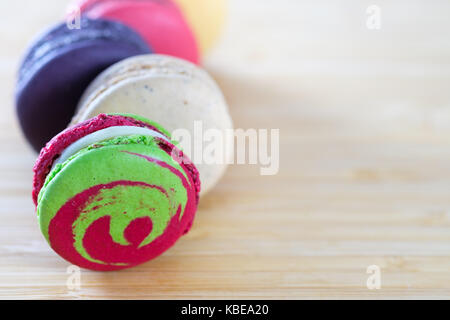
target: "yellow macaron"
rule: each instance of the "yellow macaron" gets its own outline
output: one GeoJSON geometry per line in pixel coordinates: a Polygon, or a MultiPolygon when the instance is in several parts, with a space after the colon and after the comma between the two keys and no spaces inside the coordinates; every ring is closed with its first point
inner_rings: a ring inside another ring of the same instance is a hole
{"type": "Polygon", "coordinates": [[[225,23],[227,11],[227,0],[175,0],[179,5],[184,13],[196,36],[200,50],[204,53],[211,49],[219,37],[225,23]]]}

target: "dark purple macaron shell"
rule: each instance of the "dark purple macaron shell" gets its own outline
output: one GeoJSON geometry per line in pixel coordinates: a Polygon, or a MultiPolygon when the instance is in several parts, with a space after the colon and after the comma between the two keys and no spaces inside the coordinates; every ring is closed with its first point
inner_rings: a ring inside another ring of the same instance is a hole
{"type": "Polygon", "coordinates": [[[93,20],[86,18],[81,18],[81,29],[69,29],[64,22],[46,32],[34,42],[27,52],[20,68],[16,91],[16,109],[20,124],[26,138],[37,152],[55,135],[66,128],[74,114],[78,102],[86,88],[98,74],[113,64],[117,62],[132,56],[151,53],[152,51],[141,37],[133,30],[118,22],[99,19],[93,20]]]}

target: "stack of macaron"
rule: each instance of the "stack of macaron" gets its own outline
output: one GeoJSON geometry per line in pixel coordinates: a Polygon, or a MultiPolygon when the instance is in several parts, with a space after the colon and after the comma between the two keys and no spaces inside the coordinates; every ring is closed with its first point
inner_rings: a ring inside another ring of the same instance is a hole
{"type": "Polygon", "coordinates": [[[207,141],[195,133],[196,122],[201,123],[203,130],[213,129],[224,135],[233,126],[224,97],[214,80],[196,64],[199,60],[199,47],[204,50],[210,47],[220,27],[224,1],[214,0],[171,1],[167,0],[87,0],[79,2],[81,15],[79,28],[68,28],[66,23],[60,23],[41,34],[27,50],[19,70],[16,91],[16,110],[24,136],[35,150],[41,151],[34,167],[33,197],[41,230],[49,244],[62,257],[75,265],[94,270],[116,270],[134,266],[154,258],[169,248],[191,228],[200,196],[210,190],[225,172],[227,160],[232,156],[230,147],[224,146],[223,162],[206,164],[200,159],[195,163],[178,147],[179,141],[172,139],[172,132],[181,128],[191,134],[194,148],[199,145],[202,150],[207,141]],[[211,16],[200,14],[197,10],[211,10],[211,16]],[[211,28],[205,28],[206,21],[211,24],[211,28]]]}

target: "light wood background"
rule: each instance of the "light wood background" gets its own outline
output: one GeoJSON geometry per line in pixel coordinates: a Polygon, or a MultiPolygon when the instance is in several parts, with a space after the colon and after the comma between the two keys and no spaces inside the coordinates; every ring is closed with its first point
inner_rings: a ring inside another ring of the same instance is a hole
{"type": "Polygon", "coordinates": [[[108,273],[81,271],[81,290],[69,290],[66,285],[68,264],[51,251],[39,232],[31,199],[31,170],[36,157],[22,138],[15,117],[12,99],[15,73],[20,55],[35,33],[60,17],[67,2],[59,0],[0,1],[0,98],[3,114],[0,120],[0,143],[2,150],[0,161],[0,298],[164,298],[450,298],[450,2],[446,0],[374,0],[319,1],[281,0],[230,0],[229,24],[221,42],[205,61],[205,66],[219,82],[228,100],[237,128],[280,128],[281,167],[278,176],[260,176],[258,166],[232,166],[216,189],[202,200],[193,231],[160,258],[130,270],[108,273]],[[381,30],[368,30],[366,9],[372,3],[382,9],[381,30]],[[381,290],[367,290],[366,267],[377,264],[381,269],[381,290]]]}

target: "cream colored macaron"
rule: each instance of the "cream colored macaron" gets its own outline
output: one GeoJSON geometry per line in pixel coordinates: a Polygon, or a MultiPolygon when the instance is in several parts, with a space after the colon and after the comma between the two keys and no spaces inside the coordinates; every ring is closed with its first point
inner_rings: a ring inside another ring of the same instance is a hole
{"type": "Polygon", "coordinates": [[[183,132],[188,133],[191,144],[181,140],[181,147],[189,145],[191,150],[185,150],[196,165],[199,171],[202,187],[202,195],[209,191],[218,181],[226,170],[227,164],[233,156],[232,141],[228,138],[233,125],[224,96],[215,82],[206,72],[190,62],[168,56],[151,54],[133,57],[122,61],[112,66],[99,75],[88,88],[80,101],[76,114],[72,120],[72,124],[79,123],[102,113],[130,113],[140,115],[157,122],[172,133],[184,137],[183,132]],[[211,150],[211,143],[221,141],[218,146],[221,155],[213,160],[204,158],[205,150],[211,150]],[[211,139],[212,135],[216,137],[219,132],[223,139],[211,139]]]}

